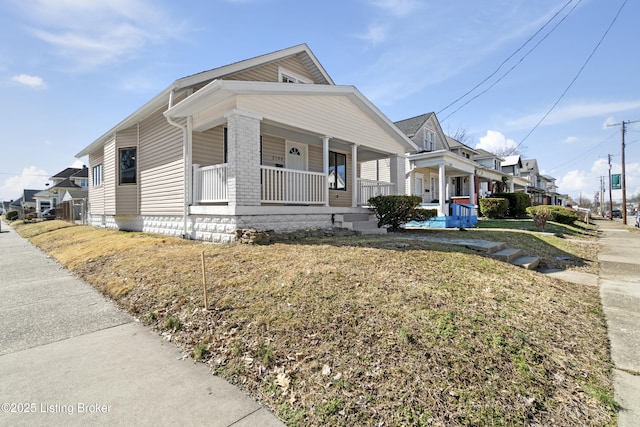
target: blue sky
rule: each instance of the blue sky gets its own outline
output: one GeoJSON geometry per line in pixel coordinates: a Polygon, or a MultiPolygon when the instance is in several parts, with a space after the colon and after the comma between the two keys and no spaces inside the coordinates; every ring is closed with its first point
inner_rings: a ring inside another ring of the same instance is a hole
{"type": "MultiPolygon", "coordinates": [[[[467,145],[491,149],[520,144],[524,158],[536,158],[543,174],[556,176],[560,191],[577,199],[581,195],[592,199],[600,184],[600,177],[608,174],[607,155],[611,153],[613,174],[621,171],[621,126],[608,127],[606,123],[640,120],[640,57],[638,53],[640,2],[620,0],[457,0],[446,2],[407,0],[368,0],[308,2],[269,0],[188,0],[182,3],[168,0],[0,0],[0,81],[2,132],[0,163],[0,201],[18,198],[22,188],[43,188],[48,177],[77,162],[75,154],[180,77],[306,42],[336,83],[355,86],[394,122],[435,110],[446,133],[464,129],[469,137],[467,145]],[[487,81],[458,103],[448,106],[488,77],[487,81]],[[555,108],[536,126],[557,101],[555,108]]],[[[627,195],[640,193],[640,123],[628,125],[626,155],[627,195]]],[[[621,191],[613,191],[613,199],[620,199],[621,191]]]]}

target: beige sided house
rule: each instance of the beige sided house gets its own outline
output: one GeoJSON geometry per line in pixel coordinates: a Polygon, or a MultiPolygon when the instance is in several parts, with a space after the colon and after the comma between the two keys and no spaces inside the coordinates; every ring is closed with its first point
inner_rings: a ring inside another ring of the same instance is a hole
{"type": "Polygon", "coordinates": [[[154,232],[201,240],[220,242],[233,241],[238,229],[287,231],[338,226],[355,229],[372,227],[369,210],[364,207],[370,197],[380,194],[404,194],[405,152],[417,149],[402,132],[353,86],[340,86],[335,84],[305,43],[293,47],[179,79],[76,155],[80,158],[88,155],[89,173],[89,221],[91,225],[128,230],[154,232]],[[390,173],[385,180],[361,180],[360,164],[374,160],[383,160],[389,164],[390,173]]]}

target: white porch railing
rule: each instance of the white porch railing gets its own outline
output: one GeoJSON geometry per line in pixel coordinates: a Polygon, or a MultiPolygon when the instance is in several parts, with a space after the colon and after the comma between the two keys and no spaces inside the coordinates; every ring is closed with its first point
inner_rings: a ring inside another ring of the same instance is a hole
{"type": "Polygon", "coordinates": [[[193,175],[193,191],[195,203],[213,203],[228,202],[227,183],[227,163],[210,166],[202,167],[198,165],[193,165],[194,172],[193,175]]]}
{"type": "Polygon", "coordinates": [[[393,195],[394,184],[392,183],[372,180],[362,179],[358,179],[358,205],[367,205],[370,198],[381,195],[384,196],[393,195]]]}
{"type": "Polygon", "coordinates": [[[325,189],[327,185],[326,176],[322,173],[304,171],[265,166],[261,166],[261,203],[307,204],[325,204],[325,189]]]}

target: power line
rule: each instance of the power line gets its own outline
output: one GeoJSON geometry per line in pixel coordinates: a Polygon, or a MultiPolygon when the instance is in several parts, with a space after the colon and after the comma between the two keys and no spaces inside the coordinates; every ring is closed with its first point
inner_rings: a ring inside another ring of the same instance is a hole
{"type": "Polygon", "coordinates": [[[543,116],[532,129],[521,141],[517,146],[518,147],[523,144],[526,140],[550,114],[563,98],[577,80],[599,47],[602,43],[617,20],[628,0],[624,0],[624,1],[605,32],[598,42],[577,73],[570,83],[551,107],[543,116]]]}
{"type": "Polygon", "coordinates": [[[550,172],[577,161],[586,156],[597,149],[597,148],[606,143],[610,140],[616,136],[616,134],[612,133],[609,137],[597,144],[593,146],[588,150],[584,152],[580,155],[576,157],[574,157],[570,160],[566,162],[556,166],[549,169],[547,170],[550,172]]]}
{"type": "MultiPolygon", "coordinates": [[[[528,39],[517,49],[510,55],[491,73],[471,89],[453,101],[436,113],[438,115],[440,114],[470,94],[486,82],[492,77],[497,74],[500,69],[521,50],[528,44],[545,28],[570,4],[575,0],[570,0],[561,8],[542,26],[528,39]]],[[[518,61],[517,65],[523,61],[534,49],[556,29],[558,25],[566,19],[582,0],[578,0],[576,4],[569,12],[550,32],[518,61]]],[[[447,116],[443,121],[473,100],[487,91],[494,86],[515,68],[514,66],[487,89],[479,94],[447,116]]]]}

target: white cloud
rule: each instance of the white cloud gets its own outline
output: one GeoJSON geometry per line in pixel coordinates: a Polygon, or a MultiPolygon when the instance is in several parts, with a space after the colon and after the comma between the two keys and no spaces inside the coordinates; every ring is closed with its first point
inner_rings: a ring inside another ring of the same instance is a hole
{"type": "Polygon", "coordinates": [[[605,129],[618,122],[613,116],[609,116],[602,124],[602,128],[605,129]]]}
{"type": "Polygon", "coordinates": [[[75,160],[70,166],[70,167],[75,168],[82,168],[84,166],[84,162],[83,161],[78,159],[79,160],[75,160]]]}
{"type": "Polygon", "coordinates": [[[357,35],[357,37],[370,43],[374,46],[382,42],[386,39],[389,28],[383,25],[371,24],[368,29],[366,34],[357,35]]]}
{"type": "MultiPolygon", "coordinates": [[[[568,105],[556,109],[544,120],[543,124],[549,125],[569,122],[575,120],[606,115],[614,113],[632,110],[640,108],[640,100],[633,100],[631,101],[625,101],[602,103],[585,103],[581,102],[568,105]]],[[[510,129],[527,129],[536,125],[540,120],[544,116],[545,112],[541,111],[536,113],[507,121],[506,126],[510,129]]]]}
{"type": "Polygon", "coordinates": [[[586,191],[593,192],[595,185],[592,181],[590,174],[584,171],[577,170],[573,170],[568,172],[562,177],[557,182],[559,190],[563,193],[568,193],[573,194],[576,199],[575,195],[586,191]]]}
{"type": "Polygon", "coordinates": [[[417,0],[377,0],[372,3],[376,6],[391,14],[402,17],[407,16],[411,14],[424,7],[423,3],[417,0]]]}
{"type": "Polygon", "coordinates": [[[512,139],[508,139],[500,132],[491,130],[487,130],[487,132],[485,136],[479,138],[479,142],[475,148],[483,149],[490,152],[495,153],[505,152],[517,148],[517,143],[512,139]]]}
{"type": "Polygon", "coordinates": [[[14,200],[20,197],[24,189],[44,189],[50,175],[45,170],[37,168],[36,166],[31,166],[24,169],[20,175],[16,175],[5,179],[0,188],[0,200],[14,200]]]}
{"type": "Polygon", "coordinates": [[[86,70],[129,57],[134,56],[149,44],[161,42],[179,35],[183,27],[156,5],[146,0],[61,0],[57,1],[45,0],[38,0],[31,2],[25,2],[21,6],[30,20],[30,31],[32,35],[53,47],[53,52],[68,59],[76,70],[86,70]]]}
{"type": "Polygon", "coordinates": [[[46,85],[44,81],[41,77],[29,75],[30,74],[20,74],[12,77],[12,81],[32,88],[37,88],[39,89],[46,88],[46,85]]]}
{"type": "Polygon", "coordinates": [[[579,138],[575,136],[569,136],[565,139],[565,143],[570,144],[571,144],[575,143],[579,141],[579,138]]]}

